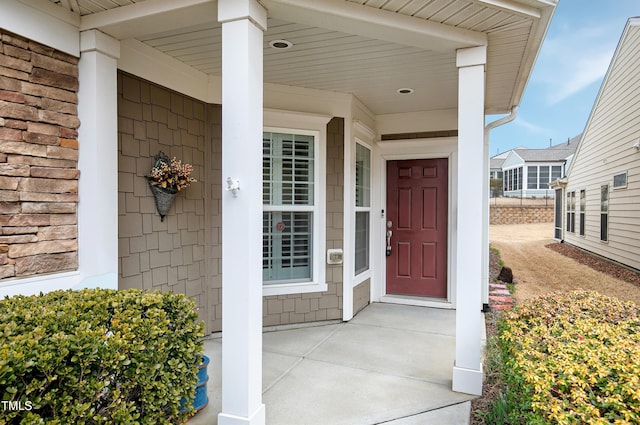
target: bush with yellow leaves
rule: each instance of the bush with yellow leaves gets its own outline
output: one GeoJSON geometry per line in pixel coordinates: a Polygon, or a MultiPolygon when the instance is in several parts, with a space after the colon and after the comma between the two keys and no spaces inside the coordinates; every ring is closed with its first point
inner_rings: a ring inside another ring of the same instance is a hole
{"type": "Polygon", "coordinates": [[[527,301],[505,313],[499,323],[499,334],[503,367],[502,373],[506,386],[501,405],[508,406],[507,424],[640,424],[640,321],[637,307],[632,302],[624,302],[589,291],[575,291],[568,293],[556,293],[527,301]]]}

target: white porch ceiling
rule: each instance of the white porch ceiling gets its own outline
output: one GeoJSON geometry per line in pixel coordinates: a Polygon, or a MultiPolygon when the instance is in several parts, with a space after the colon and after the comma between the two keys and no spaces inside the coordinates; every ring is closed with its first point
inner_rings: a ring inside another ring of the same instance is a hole
{"type": "MultiPolygon", "coordinates": [[[[345,28],[341,31],[334,29],[335,22],[323,24],[320,18],[315,26],[270,16],[265,36],[264,59],[264,82],[355,94],[376,114],[457,108],[457,70],[455,64],[455,50],[429,49],[389,41],[389,37],[378,37],[345,28]],[[269,47],[268,42],[283,38],[293,43],[293,48],[278,51],[269,47]],[[399,95],[396,90],[403,87],[413,88],[415,92],[409,95],[399,95]]],[[[421,23],[437,24],[458,30],[482,34],[488,38],[486,113],[505,113],[518,103],[557,0],[327,0],[338,5],[362,8],[363,12],[380,11],[380,16],[403,15],[421,23]]],[[[134,38],[202,72],[213,75],[221,75],[221,29],[214,15],[195,24],[190,20],[165,31],[154,25],[143,34],[134,33],[134,38]]],[[[100,14],[114,16],[114,9],[129,10],[167,2],[162,0],[48,0],[94,22],[99,22],[100,14]]],[[[309,2],[305,0],[267,0],[265,4],[277,6],[280,14],[289,17],[296,16],[292,11],[298,4],[308,8],[309,2]]],[[[207,1],[190,0],[188,6],[207,1]]],[[[127,22],[120,22],[117,27],[120,32],[127,22]]],[[[105,25],[104,31],[108,33],[111,27],[105,25]]]]}

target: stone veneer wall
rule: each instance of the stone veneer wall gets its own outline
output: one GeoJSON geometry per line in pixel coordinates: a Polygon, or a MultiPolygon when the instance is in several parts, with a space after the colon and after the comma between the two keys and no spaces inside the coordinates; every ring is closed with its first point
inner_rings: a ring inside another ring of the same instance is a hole
{"type": "Polygon", "coordinates": [[[77,112],[78,96],[78,59],[46,46],[0,30],[0,280],[10,278],[77,269],[77,196],[79,172],[77,168],[78,150],[77,129],[80,124],[77,112]]]}
{"type": "MultiPolygon", "coordinates": [[[[326,320],[342,319],[342,277],[343,269],[342,265],[329,265],[325,263],[328,288],[327,292],[264,297],[263,309],[263,326],[279,325],[326,320]]],[[[343,248],[343,216],[344,212],[343,201],[344,159],[344,118],[334,118],[327,124],[326,205],[326,249],[337,248],[343,248]]]]}
{"type": "Polygon", "coordinates": [[[509,224],[520,224],[543,223],[552,223],[554,219],[554,209],[552,205],[548,206],[492,206],[490,208],[490,224],[494,225],[509,224]]]}
{"type": "Polygon", "coordinates": [[[205,194],[209,185],[205,163],[206,150],[210,145],[207,141],[207,105],[201,102],[124,73],[118,73],[118,139],[119,160],[118,165],[119,209],[119,289],[138,288],[182,293],[194,298],[208,330],[212,330],[208,322],[206,281],[207,265],[205,258],[205,247],[207,239],[205,211],[205,194]],[[199,181],[177,194],[173,204],[162,222],[157,212],[154,199],[146,178],[154,162],[154,156],[160,151],[194,165],[193,176],[199,181]]]}

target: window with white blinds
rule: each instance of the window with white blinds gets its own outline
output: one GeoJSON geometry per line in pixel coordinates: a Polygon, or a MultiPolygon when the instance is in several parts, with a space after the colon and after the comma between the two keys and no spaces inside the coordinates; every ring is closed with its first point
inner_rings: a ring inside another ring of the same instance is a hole
{"type": "Polygon", "coordinates": [[[315,138],[311,135],[264,132],[263,138],[263,281],[265,285],[295,281],[311,281],[313,273],[313,223],[316,210],[314,195],[315,138]]]}

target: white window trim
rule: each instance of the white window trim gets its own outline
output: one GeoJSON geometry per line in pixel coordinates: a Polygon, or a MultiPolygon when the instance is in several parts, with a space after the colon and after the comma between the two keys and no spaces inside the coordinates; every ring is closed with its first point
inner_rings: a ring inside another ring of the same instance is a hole
{"type": "Polygon", "coordinates": [[[582,238],[586,238],[586,188],[578,189],[577,206],[577,213],[579,218],[578,233],[577,231],[578,236],[582,238]]]}
{"type": "Polygon", "coordinates": [[[345,282],[351,282],[344,288],[354,288],[373,276],[374,244],[374,231],[375,227],[373,211],[378,207],[374,196],[373,183],[376,172],[374,143],[377,137],[376,132],[366,124],[358,120],[353,120],[351,142],[345,152],[348,159],[345,170],[349,170],[349,176],[345,175],[345,184],[349,184],[345,191],[345,221],[344,244],[349,247],[348,259],[345,254],[344,277],[345,282]],[[362,145],[370,151],[370,207],[356,207],[355,203],[356,197],[356,174],[355,170],[356,164],[356,144],[362,145]],[[355,275],[355,219],[357,211],[369,211],[369,268],[355,275]]]}
{"type": "Polygon", "coordinates": [[[352,202],[352,206],[353,210],[351,214],[353,217],[352,233],[353,239],[352,243],[353,247],[353,261],[351,273],[352,275],[352,286],[354,287],[371,278],[372,260],[373,244],[372,246],[373,224],[373,219],[372,215],[373,207],[373,166],[374,162],[373,157],[373,146],[357,136],[354,139],[352,158],[352,165],[353,169],[352,178],[352,191],[353,195],[352,202]],[[369,212],[369,251],[368,268],[356,274],[355,269],[355,225],[357,212],[369,212]],[[356,153],[358,144],[369,150],[370,160],[369,187],[369,207],[359,207],[355,205],[356,197],[356,153]]]}
{"type": "Polygon", "coordinates": [[[628,171],[626,170],[624,171],[623,171],[613,175],[611,187],[615,190],[626,189],[628,186],[628,171]],[[625,183],[624,185],[616,186],[615,183],[615,177],[619,176],[624,174],[625,178],[625,183]]]}
{"type": "MultiPolygon", "coordinates": [[[[320,292],[327,291],[325,256],[326,238],[326,142],[327,124],[331,118],[329,116],[278,110],[270,110],[264,109],[264,131],[269,132],[308,135],[314,136],[314,189],[312,259],[312,276],[311,281],[292,282],[263,285],[263,295],[265,296],[320,292]]],[[[263,211],[270,210],[272,206],[264,206],[263,211]]]]}
{"type": "Polygon", "coordinates": [[[609,228],[610,208],[611,192],[612,184],[606,183],[600,185],[599,217],[600,219],[598,227],[599,231],[599,242],[602,244],[608,244],[610,239],[609,228]],[[602,233],[602,214],[606,214],[607,218],[606,229],[607,239],[605,240],[601,239],[602,233]],[[603,204],[602,197],[602,189],[607,186],[607,196],[606,206],[607,208],[605,213],[602,209],[603,204]]]}

